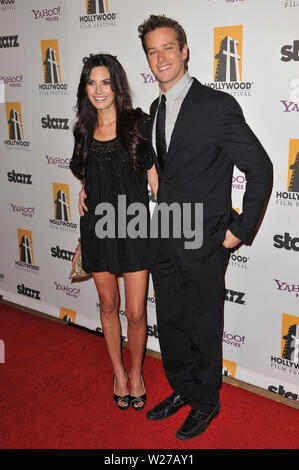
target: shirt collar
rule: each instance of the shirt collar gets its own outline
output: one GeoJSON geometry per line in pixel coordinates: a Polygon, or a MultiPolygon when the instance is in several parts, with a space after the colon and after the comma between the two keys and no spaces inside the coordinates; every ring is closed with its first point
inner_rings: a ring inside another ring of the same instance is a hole
{"type": "MultiPolygon", "coordinates": [[[[165,93],[166,99],[166,103],[169,104],[173,103],[180,95],[182,93],[186,86],[188,86],[190,82],[192,79],[187,71],[184,75],[170,90],[169,90],[165,93]]],[[[160,99],[163,93],[160,90],[160,99]]]]}

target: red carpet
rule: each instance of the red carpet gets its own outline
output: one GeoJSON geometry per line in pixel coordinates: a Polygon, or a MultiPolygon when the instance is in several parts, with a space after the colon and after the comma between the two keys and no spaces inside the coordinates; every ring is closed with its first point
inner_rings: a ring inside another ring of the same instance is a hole
{"type": "MultiPolygon", "coordinates": [[[[297,449],[299,442],[299,415],[298,410],[224,383],[221,392],[222,412],[204,434],[187,442],[178,441],[174,435],[190,408],[185,407],[174,416],[162,422],[150,422],[145,417],[146,411],[171,392],[164,377],[160,360],[150,357],[145,358],[144,370],[148,399],[146,410],[141,412],[117,410],[112,398],[112,370],[105,346],[104,339],[83,330],[60,324],[0,304],[0,338],[5,342],[5,363],[0,365],[1,384],[0,389],[1,416],[0,421],[0,449],[176,449],[180,450],[187,449],[297,449]]],[[[128,348],[124,348],[124,356],[127,370],[130,366],[128,348]]]]}

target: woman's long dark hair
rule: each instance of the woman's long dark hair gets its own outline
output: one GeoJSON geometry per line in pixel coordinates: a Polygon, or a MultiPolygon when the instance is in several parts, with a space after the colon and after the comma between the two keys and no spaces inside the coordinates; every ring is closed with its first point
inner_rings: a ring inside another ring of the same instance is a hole
{"type": "Polygon", "coordinates": [[[132,165],[134,169],[141,168],[140,156],[144,147],[146,139],[142,135],[138,127],[141,121],[142,115],[141,109],[133,109],[126,73],[116,57],[109,54],[98,54],[90,57],[85,63],[83,67],[77,92],[76,115],[78,118],[73,131],[75,142],[72,160],[73,167],[76,167],[78,176],[84,177],[84,169],[87,156],[97,123],[97,110],[90,102],[87,96],[86,90],[86,86],[93,68],[99,66],[105,66],[108,70],[110,74],[110,78],[111,88],[115,95],[116,119],[116,132],[122,144],[132,158],[132,165]]]}

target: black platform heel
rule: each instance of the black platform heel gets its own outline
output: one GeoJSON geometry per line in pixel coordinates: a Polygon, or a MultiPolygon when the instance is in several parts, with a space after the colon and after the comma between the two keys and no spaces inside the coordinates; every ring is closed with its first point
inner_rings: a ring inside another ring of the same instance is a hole
{"type": "Polygon", "coordinates": [[[130,399],[132,407],[135,411],[140,411],[144,409],[146,402],[146,393],[144,381],[142,373],[140,376],[144,391],[144,393],[142,396],[138,397],[130,396],[130,399]]]}
{"type": "MultiPolygon", "coordinates": [[[[120,396],[115,393],[116,380],[116,376],[114,374],[113,379],[113,385],[114,393],[113,397],[115,402],[119,409],[124,410],[125,410],[129,409],[131,400],[131,398],[129,394],[124,396],[120,396]],[[123,405],[121,403],[122,401],[123,405]]],[[[128,379],[127,374],[125,371],[125,376],[128,384],[128,379]]]]}

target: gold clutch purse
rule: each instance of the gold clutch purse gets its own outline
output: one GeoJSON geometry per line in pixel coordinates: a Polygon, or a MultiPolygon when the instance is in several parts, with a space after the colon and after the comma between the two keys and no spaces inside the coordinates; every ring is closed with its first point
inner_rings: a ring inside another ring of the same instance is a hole
{"type": "Polygon", "coordinates": [[[84,278],[89,276],[90,275],[86,273],[82,267],[82,260],[81,251],[73,267],[69,276],[69,278],[73,280],[80,279],[84,278]]]}

